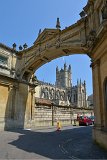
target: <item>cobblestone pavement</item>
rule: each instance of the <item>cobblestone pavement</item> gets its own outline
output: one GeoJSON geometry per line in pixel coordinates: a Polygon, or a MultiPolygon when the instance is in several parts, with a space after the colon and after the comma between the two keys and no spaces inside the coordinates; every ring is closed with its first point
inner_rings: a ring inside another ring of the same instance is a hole
{"type": "Polygon", "coordinates": [[[63,127],[62,131],[56,131],[56,127],[46,128],[40,128],[30,131],[32,130],[19,130],[0,132],[0,159],[107,159],[107,152],[95,144],[94,144],[92,140],[92,136],[91,131],[92,133],[92,127],[75,127],[70,126],[66,127],[63,127]]]}

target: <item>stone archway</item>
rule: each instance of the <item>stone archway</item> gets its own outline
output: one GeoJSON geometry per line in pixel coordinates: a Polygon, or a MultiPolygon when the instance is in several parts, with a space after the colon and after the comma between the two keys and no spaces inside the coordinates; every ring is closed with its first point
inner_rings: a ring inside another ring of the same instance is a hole
{"type": "Polygon", "coordinates": [[[85,47],[85,42],[82,40],[86,37],[81,37],[80,34],[80,24],[81,24],[83,28],[83,24],[82,22],[78,22],[78,24],[75,24],[72,29],[72,27],[61,31],[62,30],[56,29],[45,29],[37,39],[32,47],[23,51],[19,52],[19,59],[16,64],[16,76],[18,73],[19,79],[24,79],[28,81],[29,81],[31,76],[35,71],[36,70],[44,64],[52,60],[62,56],[79,53],[86,54],[88,53],[88,49],[89,48],[85,47]]]}
{"type": "Polygon", "coordinates": [[[36,69],[37,69],[44,64],[56,58],[66,55],[74,54],[78,53],[87,54],[91,58],[92,62],[91,67],[92,67],[93,79],[94,103],[94,107],[96,120],[95,121],[95,125],[93,129],[93,137],[96,141],[102,145],[107,148],[107,141],[106,143],[107,135],[107,131],[106,120],[104,112],[104,97],[103,86],[105,79],[107,76],[107,17],[107,13],[106,15],[107,7],[107,2],[104,0],[94,1],[96,0],[88,0],[88,4],[84,7],[82,12],[80,13],[81,19],[74,24],[70,26],[63,30],[59,29],[58,24],[56,29],[45,29],[38,37],[35,42],[33,46],[29,48],[19,52],[17,52],[13,49],[14,50],[4,47],[6,46],[0,46],[5,48],[10,52],[15,52],[16,56],[12,58],[14,62],[14,68],[11,68],[11,72],[12,76],[11,76],[6,79],[5,75],[1,75],[1,80],[0,84],[3,85],[13,89],[9,92],[6,88],[6,92],[9,98],[5,104],[6,108],[5,115],[5,122],[7,128],[13,124],[19,127],[29,126],[33,120],[34,96],[34,87],[38,84],[35,84],[35,79],[33,75],[36,69]],[[10,108],[12,108],[12,115],[13,119],[8,116],[10,112],[10,108]],[[15,97],[10,104],[13,92],[15,97]]]}

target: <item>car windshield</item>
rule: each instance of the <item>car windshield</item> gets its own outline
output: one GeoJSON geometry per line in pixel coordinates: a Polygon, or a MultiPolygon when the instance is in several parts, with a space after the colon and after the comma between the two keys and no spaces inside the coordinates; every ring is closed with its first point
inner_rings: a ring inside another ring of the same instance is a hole
{"type": "Polygon", "coordinates": [[[84,119],[84,116],[80,116],[79,119],[84,119]]]}
{"type": "Polygon", "coordinates": [[[94,119],[94,116],[90,116],[91,119],[94,119]]]}

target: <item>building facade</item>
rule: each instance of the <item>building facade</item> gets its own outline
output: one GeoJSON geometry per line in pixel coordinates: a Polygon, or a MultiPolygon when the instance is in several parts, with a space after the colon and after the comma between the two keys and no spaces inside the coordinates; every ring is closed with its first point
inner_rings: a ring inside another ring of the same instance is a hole
{"type": "Polygon", "coordinates": [[[53,103],[57,104],[58,105],[68,105],[75,107],[80,107],[78,108],[84,107],[84,108],[88,107],[87,102],[86,86],[86,82],[85,81],[83,82],[77,80],[77,85],[73,86],[72,81],[72,75],[71,66],[70,64],[68,68],[65,62],[63,70],[61,67],[60,71],[57,65],[56,70],[56,80],[55,85],[49,84],[51,83],[40,82],[40,85],[36,87],[35,92],[36,90],[35,96],[40,98],[49,99],[53,101],[53,103]]]}

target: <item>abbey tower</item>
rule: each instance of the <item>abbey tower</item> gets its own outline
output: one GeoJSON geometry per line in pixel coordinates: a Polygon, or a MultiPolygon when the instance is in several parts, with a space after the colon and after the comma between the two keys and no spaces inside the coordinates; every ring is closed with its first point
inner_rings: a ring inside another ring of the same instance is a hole
{"type": "Polygon", "coordinates": [[[68,69],[66,64],[65,62],[64,67],[64,69],[59,70],[57,65],[56,70],[56,86],[59,87],[63,87],[67,89],[67,88],[71,88],[72,84],[71,73],[71,65],[69,65],[68,69]]]}

